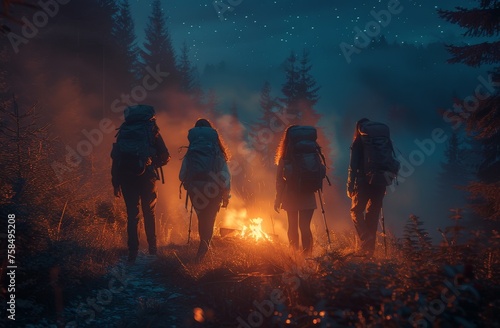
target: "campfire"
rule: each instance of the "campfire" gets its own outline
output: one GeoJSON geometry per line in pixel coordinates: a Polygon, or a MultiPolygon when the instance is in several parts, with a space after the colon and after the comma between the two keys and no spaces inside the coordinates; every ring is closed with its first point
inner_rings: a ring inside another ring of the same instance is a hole
{"type": "Polygon", "coordinates": [[[271,237],[266,233],[262,230],[262,225],[263,219],[259,217],[260,218],[256,218],[250,219],[250,222],[248,226],[243,226],[242,231],[241,229],[240,237],[246,239],[255,239],[255,241],[263,240],[267,240],[272,241],[271,237]]]}
{"type": "Polygon", "coordinates": [[[262,224],[264,220],[260,217],[252,218],[248,219],[246,210],[241,210],[239,211],[232,211],[227,214],[223,224],[224,227],[220,227],[220,233],[222,237],[236,237],[242,239],[256,241],[256,242],[263,241],[273,241],[274,235],[266,233],[263,229],[262,224]]]}

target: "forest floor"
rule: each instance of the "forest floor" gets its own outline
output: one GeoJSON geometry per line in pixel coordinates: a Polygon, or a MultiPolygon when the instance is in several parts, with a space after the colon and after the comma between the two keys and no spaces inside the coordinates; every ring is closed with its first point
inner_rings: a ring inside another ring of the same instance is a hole
{"type": "Polygon", "coordinates": [[[418,327],[500,327],[499,249],[494,241],[488,248],[477,248],[477,252],[470,256],[463,248],[451,247],[443,249],[431,247],[423,240],[417,239],[419,230],[415,229],[415,235],[402,244],[389,239],[387,256],[380,238],[374,258],[367,259],[353,256],[352,240],[335,237],[331,248],[317,244],[313,256],[305,257],[300,253],[292,251],[283,243],[268,241],[257,242],[233,237],[215,237],[212,249],[201,265],[194,262],[198,241],[192,241],[190,245],[171,245],[160,247],[157,257],[140,253],[135,264],[128,264],[123,250],[99,277],[81,282],[78,290],[56,292],[49,300],[60,298],[63,305],[21,321],[28,327],[114,327],[121,328],[152,327],[418,327]]]}

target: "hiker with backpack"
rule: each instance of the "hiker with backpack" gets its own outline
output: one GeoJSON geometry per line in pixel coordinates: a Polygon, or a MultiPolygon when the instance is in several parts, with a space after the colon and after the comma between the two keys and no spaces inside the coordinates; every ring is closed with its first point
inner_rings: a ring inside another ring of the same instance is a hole
{"type": "Polygon", "coordinates": [[[317,132],[315,127],[292,125],[286,129],[281,139],[275,158],[275,162],[277,166],[276,181],[276,196],[274,206],[275,211],[279,213],[282,207],[287,213],[288,223],[288,237],[290,245],[295,250],[299,250],[299,229],[301,237],[303,252],[307,255],[312,254],[313,238],[310,226],[314,211],[317,207],[316,204],[315,191],[321,192],[322,182],[326,175],[326,165],[317,141],[317,132]]]}
{"type": "Polygon", "coordinates": [[[139,206],[141,206],[144,220],[144,224],[150,255],[156,255],[157,249],[155,230],[155,209],[157,198],[156,180],[160,178],[159,169],[163,178],[161,167],[167,164],[170,158],[168,150],[159,131],[156,121],[154,107],[145,105],[128,106],[124,112],[125,121],[118,130],[117,137],[111,152],[112,164],[111,174],[115,197],[123,197],[126,206],[127,216],[128,250],[129,250],[128,261],[134,263],[138,253],[139,241],[137,227],[139,219],[139,206]]]}
{"type": "Polygon", "coordinates": [[[361,256],[372,257],[375,249],[376,235],[379,219],[387,186],[392,184],[398,173],[400,164],[394,157],[394,151],[388,126],[382,123],[374,122],[366,118],[357,121],[351,147],[347,186],[347,196],[351,198],[352,204],[350,214],[361,243],[361,256]]]}
{"type": "MultiPolygon", "coordinates": [[[[200,241],[196,257],[196,262],[200,262],[208,252],[213,234],[215,220],[221,206],[227,208],[230,196],[230,174],[227,163],[229,159],[230,155],[217,131],[208,120],[203,118],[197,120],[194,127],[189,130],[188,134],[189,146],[186,154],[183,160],[179,176],[181,183],[187,191],[187,196],[191,202],[191,215],[193,207],[198,217],[198,226],[200,241]]],[[[186,198],[186,210],[188,200],[186,198]]]]}

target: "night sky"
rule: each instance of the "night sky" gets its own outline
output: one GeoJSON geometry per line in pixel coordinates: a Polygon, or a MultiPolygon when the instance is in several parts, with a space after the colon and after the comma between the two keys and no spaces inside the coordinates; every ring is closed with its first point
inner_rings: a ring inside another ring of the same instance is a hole
{"type": "MultiPolygon", "coordinates": [[[[213,1],[205,1],[192,5],[193,1],[166,0],[161,2],[168,19],[168,23],[174,46],[178,48],[185,41],[190,46],[193,60],[202,65],[224,59],[242,66],[253,67],[264,65],[276,65],[293,50],[299,51],[304,47],[309,49],[315,57],[325,56],[332,60],[345,61],[339,47],[340,42],[353,43],[355,33],[354,28],[364,29],[366,24],[375,19],[369,12],[386,10],[390,1],[383,0],[373,1],[281,1],[231,1],[238,6],[230,6],[227,1],[217,1],[221,8],[233,8],[218,15],[213,1]]],[[[395,41],[419,44],[425,44],[438,41],[455,41],[460,37],[461,29],[438,18],[437,8],[452,9],[457,6],[471,7],[475,1],[458,0],[452,1],[402,1],[398,4],[402,11],[398,14],[392,15],[390,23],[381,29],[381,33],[391,42],[395,41]]],[[[131,7],[135,19],[137,34],[140,43],[144,36],[144,28],[151,9],[151,0],[131,0],[131,7]]]]}

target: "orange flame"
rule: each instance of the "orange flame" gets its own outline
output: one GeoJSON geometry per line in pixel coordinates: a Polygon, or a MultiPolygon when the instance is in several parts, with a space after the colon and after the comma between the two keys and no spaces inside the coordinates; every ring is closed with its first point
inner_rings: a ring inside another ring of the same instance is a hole
{"type": "Polygon", "coordinates": [[[260,218],[254,218],[249,220],[250,222],[248,226],[243,226],[240,235],[241,238],[250,239],[254,239],[255,241],[264,240],[272,241],[271,237],[266,233],[262,230],[262,225],[263,219],[259,217],[260,218]]]}
{"type": "Polygon", "coordinates": [[[248,240],[259,241],[264,240],[273,241],[272,237],[266,233],[264,231],[262,227],[263,219],[259,217],[253,218],[249,218],[247,210],[243,208],[244,209],[227,209],[222,225],[221,229],[225,229],[225,230],[234,232],[234,235],[230,232],[228,234],[239,238],[248,240]]]}

